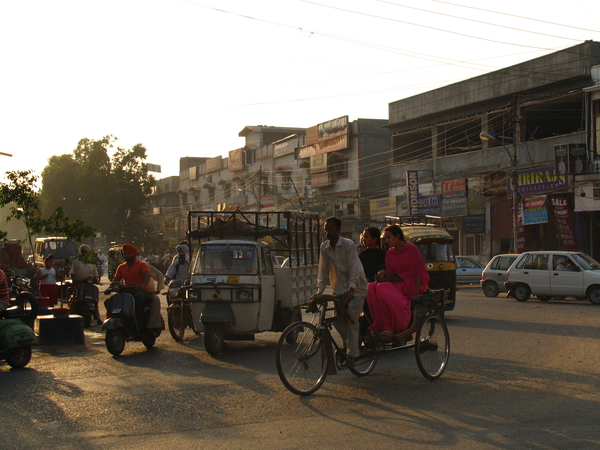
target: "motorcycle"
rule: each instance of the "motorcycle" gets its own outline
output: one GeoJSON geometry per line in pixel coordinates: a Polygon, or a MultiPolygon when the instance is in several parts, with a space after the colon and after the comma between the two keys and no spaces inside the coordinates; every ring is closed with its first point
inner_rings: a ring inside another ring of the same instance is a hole
{"type": "Polygon", "coordinates": [[[167,297],[168,308],[167,309],[168,325],[170,333],[174,340],[179,341],[183,338],[186,328],[190,327],[197,336],[199,332],[195,326],[193,320],[191,304],[189,300],[185,299],[184,293],[181,289],[182,284],[182,280],[173,280],[168,284],[167,297]]]}
{"type": "Polygon", "coordinates": [[[117,356],[121,354],[125,347],[125,342],[130,341],[141,341],[149,350],[153,347],[156,339],[161,333],[161,328],[147,329],[146,325],[150,317],[152,302],[152,298],[150,297],[144,300],[143,308],[136,308],[136,299],[132,294],[135,290],[134,286],[129,286],[117,284],[103,292],[107,295],[115,293],[104,302],[107,313],[107,317],[102,326],[102,331],[106,331],[105,342],[107,349],[112,355],[117,356]],[[137,311],[143,311],[140,315],[137,311]]]}
{"type": "Polygon", "coordinates": [[[13,306],[4,311],[0,312],[0,359],[6,361],[12,368],[22,368],[26,366],[31,359],[32,353],[31,345],[36,342],[36,337],[32,329],[25,321],[25,311],[19,306],[13,306]]]}
{"type": "Polygon", "coordinates": [[[19,308],[22,319],[29,327],[33,328],[33,323],[39,312],[39,305],[36,296],[32,293],[33,289],[31,286],[31,280],[28,278],[18,274],[11,270],[6,270],[7,279],[10,295],[9,306],[19,308]]]}
{"type": "Polygon", "coordinates": [[[73,294],[69,297],[68,306],[71,314],[77,314],[83,316],[84,327],[89,327],[94,316],[98,308],[99,294],[98,288],[89,279],[87,283],[79,284],[75,289],[73,294]]]}

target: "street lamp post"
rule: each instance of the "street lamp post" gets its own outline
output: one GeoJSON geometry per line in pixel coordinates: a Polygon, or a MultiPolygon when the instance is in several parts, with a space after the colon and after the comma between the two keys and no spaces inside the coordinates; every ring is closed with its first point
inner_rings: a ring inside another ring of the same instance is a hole
{"type": "Polygon", "coordinates": [[[504,143],[485,131],[482,131],[479,136],[482,141],[493,141],[501,145],[508,155],[512,168],[511,180],[512,198],[512,217],[513,227],[512,252],[517,254],[518,248],[518,207],[519,203],[518,196],[518,185],[517,162],[517,147],[515,143],[513,143],[513,149],[512,154],[507,148],[504,143]]]}

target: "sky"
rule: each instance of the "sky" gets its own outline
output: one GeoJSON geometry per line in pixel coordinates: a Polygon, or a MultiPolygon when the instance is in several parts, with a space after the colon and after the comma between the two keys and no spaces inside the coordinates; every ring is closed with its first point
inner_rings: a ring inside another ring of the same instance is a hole
{"type": "Polygon", "coordinates": [[[225,155],[245,144],[239,133],[247,125],[309,127],[338,117],[388,119],[388,103],[567,48],[587,40],[600,41],[600,2],[596,0],[572,0],[566,3],[541,1],[431,0],[0,0],[0,151],[14,156],[0,156],[0,177],[11,170],[32,170],[40,176],[51,155],[71,154],[80,139],[99,139],[109,134],[118,138],[118,147],[129,148],[140,142],[148,149],[147,162],[162,166],[161,178],[179,174],[179,157],[225,155]]]}

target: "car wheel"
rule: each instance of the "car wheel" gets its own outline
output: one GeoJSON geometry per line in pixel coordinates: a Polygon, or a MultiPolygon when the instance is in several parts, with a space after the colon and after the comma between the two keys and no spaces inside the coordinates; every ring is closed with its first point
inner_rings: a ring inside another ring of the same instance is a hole
{"type": "Polygon", "coordinates": [[[529,299],[531,295],[531,291],[529,287],[523,284],[519,284],[514,287],[513,291],[513,295],[517,301],[521,302],[525,302],[529,299]]]}
{"type": "Polygon", "coordinates": [[[587,297],[590,302],[591,303],[595,305],[600,305],[600,286],[593,286],[589,288],[587,293],[587,297]]]}
{"type": "Polygon", "coordinates": [[[497,297],[499,293],[499,289],[497,284],[493,281],[486,281],[483,286],[483,290],[486,297],[497,297]]]}

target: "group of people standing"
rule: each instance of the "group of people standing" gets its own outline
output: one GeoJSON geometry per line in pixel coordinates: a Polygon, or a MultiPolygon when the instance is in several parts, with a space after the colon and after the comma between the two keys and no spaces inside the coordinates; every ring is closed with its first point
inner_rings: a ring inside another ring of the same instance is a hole
{"type": "MultiPolygon", "coordinates": [[[[173,258],[164,276],[157,268],[139,259],[139,251],[134,245],[124,244],[121,249],[125,262],[119,266],[111,283],[121,282],[127,285],[136,286],[137,299],[158,294],[164,288],[165,284],[174,279],[184,280],[189,277],[190,259],[188,241],[182,241],[177,247],[177,254],[173,258]]],[[[97,284],[101,280],[97,268],[95,254],[89,245],[84,244],[79,247],[78,257],[72,262],[68,274],[71,278],[74,292],[81,284],[97,284]]],[[[44,266],[37,271],[35,278],[39,284],[40,297],[48,297],[49,306],[56,306],[58,294],[57,282],[64,281],[65,276],[54,266],[54,255],[49,255],[45,258],[44,266]]],[[[96,310],[95,318],[101,324],[100,313],[96,310]]],[[[159,306],[155,310],[155,317],[160,314],[159,306]]]]}
{"type": "Polygon", "coordinates": [[[346,365],[353,366],[359,354],[359,317],[364,308],[365,298],[372,322],[369,328],[372,333],[391,337],[406,330],[410,324],[411,314],[411,301],[415,300],[428,286],[429,277],[420,253],[416,246],[405,241],[401,228],[396,225],[387,226],[382,234],[388,250],[382,248],[380,231],[374,227],[366,228],[360,238],[364,249],[359,255],[353,241],[340,236],[341,230],[341,221],[334,216],[325,220],[324,230],[327,239],[320,247],[321,254],[316,293],[321,294],[329,284],[332,288],[334,295],[343,294],[348,307],[348,315],[352,323],[336,320],[335,325],[347,348],[346,365]]]}

